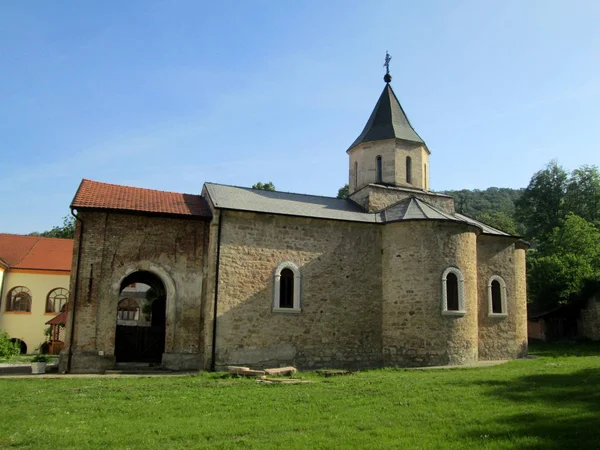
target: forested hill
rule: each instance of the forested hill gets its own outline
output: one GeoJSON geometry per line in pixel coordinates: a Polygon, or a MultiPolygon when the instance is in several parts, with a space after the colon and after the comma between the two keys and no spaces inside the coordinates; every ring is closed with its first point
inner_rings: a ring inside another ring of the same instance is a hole
{"type": "Polygon", "coordinates": [[[454,196],[456,212],[475,218],[485,213],[495,213],[502,212],[512,218],[515,218],[515,202],[522,194],[525,189],[516,189],[491,187],[484,190],[474,189],[476,190],[469,190],[465,189],[461,190],[441,191],[441,193],[454,196]]]}

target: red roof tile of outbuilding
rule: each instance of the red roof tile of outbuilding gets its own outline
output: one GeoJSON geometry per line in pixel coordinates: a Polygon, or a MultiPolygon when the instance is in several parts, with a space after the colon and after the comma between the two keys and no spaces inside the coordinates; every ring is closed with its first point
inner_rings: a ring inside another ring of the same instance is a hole
{"type": "Polygon", "coordinates": [[[9,234],[0,234],[0,259],[4,261],[10,268],[26,269],[47,270],[70,271],[73,249],[73,239],[49,238],[34,236],[28,236],[9,234]]]}
{"type": "Polygon", "coordinates": [[[194,216],[208,218],[212,216],[210,209],[205,199],[200,195],[178,193],[118,185],[99,182],[83,179],[70,207],[78,209],[98,209],[111,210],[134,211],[173,215],[194,216]]]}
{"type": "Polygon", "coordinates": [[[67,313],[68,312],[64,311],[59,314],[45,323],[46,324],[51,325],[55,325],[66,324],[67,320],[67,313]]]}

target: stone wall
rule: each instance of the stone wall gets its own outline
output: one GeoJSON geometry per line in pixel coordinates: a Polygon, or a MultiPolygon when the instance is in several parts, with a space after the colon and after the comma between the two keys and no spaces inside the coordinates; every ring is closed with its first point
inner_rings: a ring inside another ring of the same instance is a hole
{"type": "Polygon", "coordinates": [[[221,211],[222,229],[219,271],[218,319],[216,329],[217,369],[229,365],[245,365],[260,367],[292,364],[302,368],[337,367],[347,368],[377,366],[381,364],[381,257],[380,227],[356,223],[226,211],[221,211]],[[274,270],[279,263],[290,261],[299,267],[301,275],[301,313],[273,313],[274,270]]]}
{"type": "Polygon", "coordinates": [[[515,238],[480,235],[477,244],[479,313],[479,359],[486,360],[512,359],[525,356],[527,349],[526,273],[525,268],[525,250],[515,244],[515,238]],[[500,276],[506,284],[506,314],[492,314],[490,307],[489,287],[492,276],[500,276]]]}
{"type": "MultiPolygon", "coordinates": [[[[204,251],[207,244],[207,223],[199,220],[115,213],[81,211],[80,216],[83,222],[84,232],[80,237],[81,226],[79,222],[74,248],[74,268],[79,278],[78,287],[75,292],[76,275],[71,278],[71,302],[76,301],[76,323],[73,331],[68,325],[67,346],[70,342],[70,333],[74,332],[71,372],[99,372],[114,365],[114,356],[117,307],[121,282],[127,275],[140,270],[152,272],[164,283],[167,292],[165,353],[162,365],[179,369],[200,368],[203,360],[202,349],[205,344],[202,340],[201,304],[203,284],[204,251]],[[76,268],[79,238],[82,242],[80,267],[76,268]]],[[[61,368],[66,370],[66,349],[61,358],[61,368]]],[[[69,324],[71,323],[72,306],[70,307],[69,324]]]]}
{"type": "Polygon", "coordinates": [[[477,285],[476,246],[477,228],[448,222],[416,221],[386,224],[383,228],[382,244],[383,252],[382,258],[383,282],[382,333],[383,359],[384,365],[401,366],[420,366],[471,363],[477,360],[477,285]],[[465,314],[461,316],[442,315],[442,275],[448,267],[458,267],[464,276],[465,314]]]}
{"type": "Polygon", "coordinates": [[[349,157],[349,184],[350,192],[354,192],[371,183],[377,183],[377,155],[382,157],[382,183],[398,186],[405,186],[423,190],[429,188],[428,172],[429,154],[426,148],[421,144],[395,139],[382,140],[362,143],[348,151],[349,157]],[[406,156],[411,156],[411,183],[407,183],[406,166],[406,156]],[[357,173],[355,167],[359,167],[357,173]]]}
{"type": "MultiPolygon", "coordinates": [[[[75,275],[71,280],[71,301],[76,300],[72,372],[100,372],[114,366],[116,313],[122,279],[138,270],[150,271],[163,281],[167,292],[166,346],[162,365],[176,369],[223,369],[226,365],[275,366],[292,364],[301,368],[439,365],[469,363],[481,359],[516,358],[526,351],[526,321],[525,248],[513,239],[480,235],[480,230],[473,226],[443,221],[409,221],[378,225],[213,209],[213,222],[165,217],[81,211],[84,227],[80,267],[76,267],[81,229],[79,224],[75,243],[73,275],[78,274],[78,287],[75,291],[75,275]],[[295,263],[301,272],[301,312],[273,312],[274,269],[285,260],[295,263]],[[442,315],[442,273],[449,267],[459,267],[464,277],[466,308],[465,315],[442,315]],[[487,285],[491,274],[499,274],[506,281],[508,296],[508,316],[503,318],[488,318],[487,285]],[[212,362],[214,302],[217,292],[216,357],[212,362]],[[220,228],[221,246],[217,248],[220,228]]],[[[66,369],[66,350],[61,357],[61,369],[66,369]]]]}
{"type": "Polygon", "coordinates": [[[380,211],[396,203],[409,197],[413,196],[428,203],[446,213],[453,215],[455,211],[453,198],[446,195],[406,188],[380,186],[378,185],[369,185],[354,193],[349,198],[369,211],[380,211]]]}
{"type": "Polygon", "coordinates": [[[581,310],[580,329],[580,334],[587,339],[596,340],[600,340],[600,296],[597,294],[589,299],[585,307],[581,310]]]}

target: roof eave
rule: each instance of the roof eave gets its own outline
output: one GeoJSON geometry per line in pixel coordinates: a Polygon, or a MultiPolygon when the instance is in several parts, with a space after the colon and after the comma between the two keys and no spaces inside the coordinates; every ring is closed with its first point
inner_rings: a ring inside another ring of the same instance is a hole
{"type": "Polygon", "coordinates": [[[127,209],[100,207],[78,206],[72,204],[71,208],[78,211],[89,212],[107,212],[129,214],[138,215],[167,217],[187,219],[205,220],[208,221],[212,220],[212,212],[209,211],[206,215],[173,213],[152,211],[127,209]]]}

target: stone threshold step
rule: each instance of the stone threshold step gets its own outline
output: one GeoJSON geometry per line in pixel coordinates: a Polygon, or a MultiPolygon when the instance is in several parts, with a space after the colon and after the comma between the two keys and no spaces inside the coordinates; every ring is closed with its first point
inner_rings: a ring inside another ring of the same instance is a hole
{"type": "Polygon", "coordinates": [[[138,374],[142,375],[147,374],[165,374],[174,373],[170,370],[162,368],[152,367],[153,368],[123,369],[113,369],[105,370],[104,374],[110,375],[114,375],[118,374],[119,375],[138,374]]]}

